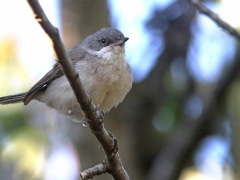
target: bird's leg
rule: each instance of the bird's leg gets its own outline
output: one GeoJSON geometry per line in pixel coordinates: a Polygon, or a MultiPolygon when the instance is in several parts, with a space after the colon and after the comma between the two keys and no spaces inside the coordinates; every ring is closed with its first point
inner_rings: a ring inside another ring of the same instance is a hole
{"type": "Polygon", "coordinates": [[[67,112],[67,114],[71,116],[72,115],[78,114],[83,112],[80,110],[75,110],[69,109],[67,112]]]}
{"type": "MultiPolygon", "coordinates": [[[[69,109],[67,112],[68,115],[70,116],[81,113],[83,112],[80,110],[75,110],[69,109]]],[[[73,122],[77,122],[80,123],[78,122],[83,123],[81,124],[85,127],[89,127],[89,125],[86,118],[84,117],[81,121],[77,121],[73,120],[73,122]]],[[[104,114],[104,113],[101,109],[100,112],[100,118],[103,124],[104,114]]],[[[100,105],[98,105],[96,106],[99,111],[99,109],[100,105]]]]}
{"type": "MultiPolygon", "coordinates": [[[[82,125],[85,127],[89,127],[89,125],[86,118],[84,117],[81,121],[82,125]]],[[[104,112],[100,110],[100,119],[103,124],[104,115],[104,112]]],[[[95,106],[97,107],[98,110],[100,105],[95,106]]]]}
{"type": "MultiPolygon", "coordinates": [[[[88,123],[87,122],[86,118],[83,118],[83,119],[79,121],[80,120],[76,120],[71,118],[72,121],[77,123],[81,123],[84,127],[89,127],[88,123]]],[[[69,116],[70,116],[81,113],[83,112],[80,110],[75,110],[69,109],[67,113],[69,116]]]]}

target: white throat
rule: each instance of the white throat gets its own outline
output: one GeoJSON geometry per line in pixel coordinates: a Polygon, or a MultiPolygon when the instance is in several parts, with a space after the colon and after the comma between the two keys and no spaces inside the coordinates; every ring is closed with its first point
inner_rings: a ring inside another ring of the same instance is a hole
{"type": "Polygon", "coordinates": [[[101,59],[107,60],[114,59],[124,59],[125,61],[125,53],[124,46],[117,46],[111,45],[106,47],[105,47],[100,50],[101,51],[96,51],[89,49],[86,48],[82,46],[83,49],[87,51],[87,52],[93,56],[97,57],[101,59]]]}

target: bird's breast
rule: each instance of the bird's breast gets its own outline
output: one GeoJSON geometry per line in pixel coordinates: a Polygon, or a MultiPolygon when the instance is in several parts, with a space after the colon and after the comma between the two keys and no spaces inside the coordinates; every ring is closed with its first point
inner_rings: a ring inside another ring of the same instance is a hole
{"type": "MultiPolygon", "coordinates": [[[[85,74],[80,74],[81,79],[84,81],[85,88],[95,104],[100,105],[100,109],[104,111],[109,111],[113,107],[118,105],[124,98],[131,88],[133,79],[130,66],[128,64],[125,59],[124,48],[120,47],[114,47],[113,51],[109,51],[104,53],[100,58],[98,57],[90,63],[88,63],[89,70],[84,70],[85,74]]],[[[81,70],[78,71],[81,72],[81,70]]]]}

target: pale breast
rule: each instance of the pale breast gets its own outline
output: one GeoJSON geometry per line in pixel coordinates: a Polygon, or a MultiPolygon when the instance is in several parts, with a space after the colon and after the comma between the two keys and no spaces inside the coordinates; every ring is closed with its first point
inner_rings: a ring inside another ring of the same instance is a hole
{"type": "Polygon", "coordinates": [[[112,50],[105,53],[99,59],[99,57],[93,61],[92,61],[90,65],[88,61],[88,66],[89,70],[86,71],[86,64],[80,67],[79,71],[84,73],[81,78],[84,82],[85,87],[88,93],[96,105],[100,105],[100,109],[105,112],[109,111],[112,107],[116,107],[124,98],[131,88],[132,86],[133,79],[130,67],[126,61],[123,47],[118,46],[113,48],[112,50]]]}
{"type": "Polygon", "coordinates": [[[132,83],[133,79],[131,74],[127,69],[122,72],[122,73],[118,75],[118,79],[114,82],[112,82],[111,87],[110,85],[106,93],[105,97],[100,105],[100,109],[101,109],[106,112],[110,110],[111,108],[115,107],[120,103],[122,102],[126,95],[130,90],[132,86],[132,83]]]}

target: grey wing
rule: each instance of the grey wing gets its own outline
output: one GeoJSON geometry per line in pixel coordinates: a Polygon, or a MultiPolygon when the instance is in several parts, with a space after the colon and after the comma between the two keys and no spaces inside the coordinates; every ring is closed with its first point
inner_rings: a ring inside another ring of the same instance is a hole
{"type": "MultiPolygon", "coordinates": [[[[27,92],[25,97],[23,101],[24,103],[24,105],[26,105],[33,99],[36,94],[42,90],[46,89],[49,84],[55,79],[64,75],[59,65],[59,64],[56,63],[50,71],[41,79],[27,92]]],[[[84,59],[87,53],[84,49],[81,48],[81,45],[78,45],[70,50],[68,53],[68,55],[74,66],[75,66],[76,62],[84,59]]]]}
{"type": "Polygon", "coordinates": [[[61,69],[59,65],[59,64],[56,63],[50,71],[41,79],[27,92],[25,97],[23,101],[26,106],[34,97],[37,93],[45,88],[55,79],[64,75],[64,74],[61,69]]]}

